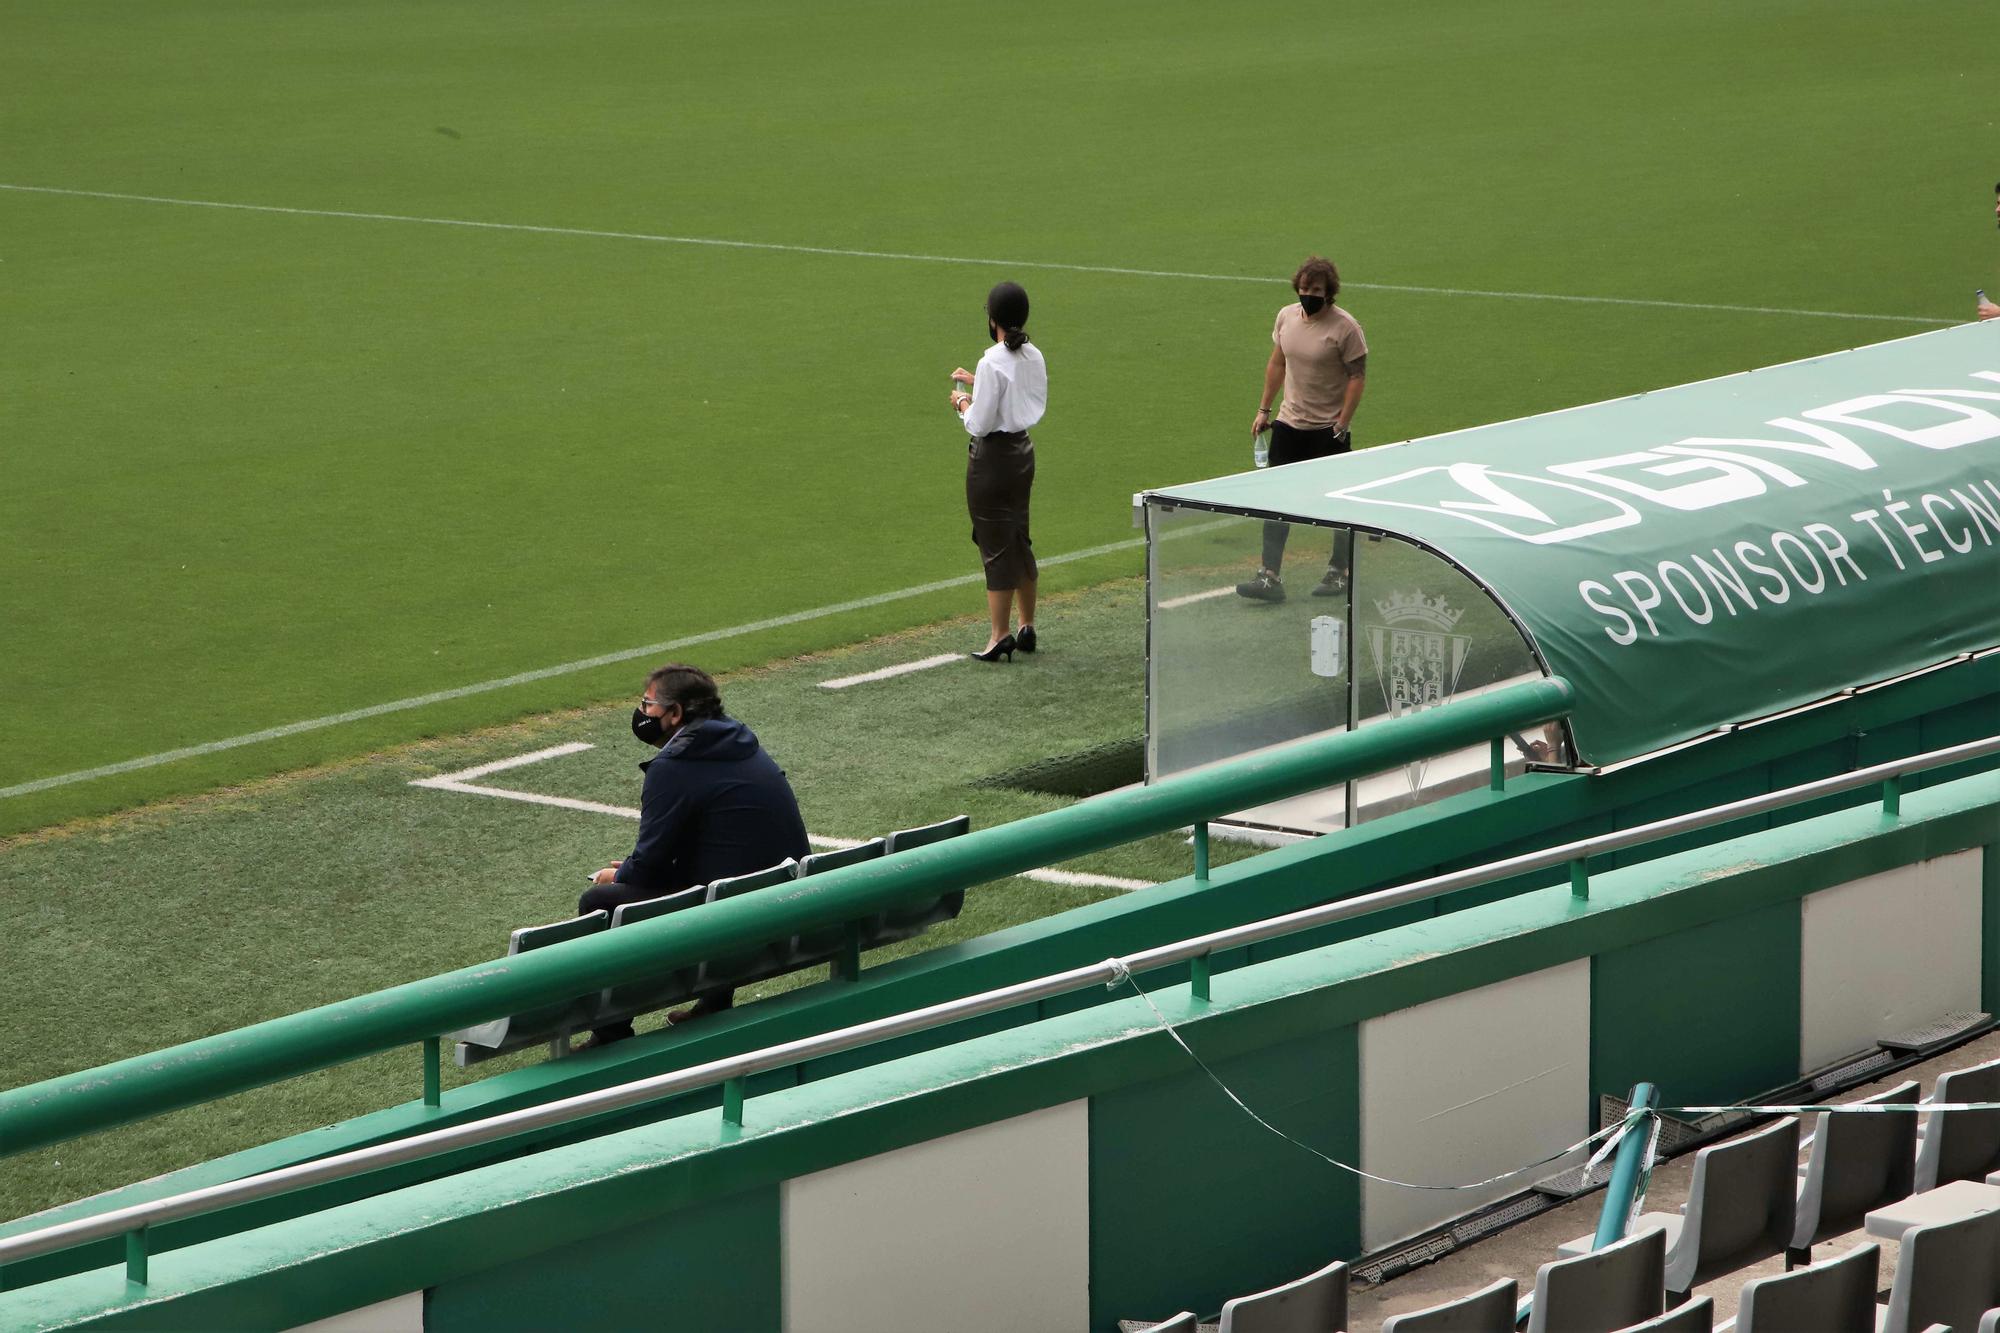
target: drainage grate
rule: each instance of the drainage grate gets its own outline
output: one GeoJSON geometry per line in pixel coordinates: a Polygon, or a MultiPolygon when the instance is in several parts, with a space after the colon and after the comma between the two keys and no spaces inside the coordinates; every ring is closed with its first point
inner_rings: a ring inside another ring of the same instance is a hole
{"type": "Polygon", "coordinates": [[[1877,1073],[1899,1063],[1898,1057],[1889,1050],[1878,1049],[1873,1052],[1814,1075],[1806,1082],[1815,1101],[1833,1093],[1873,1079],[1877,1073]]]}
{"type": "Polygon", "coordinates": [[[1586,1168],[1580,1165],[1535,1183],[1536,1190],[1563,1201],[1608,1183],[1614,1164],[1609,1157],[1587,1172],[1586,1168]]]}
{"type": "Polygon", "coordinates": [[[1509,1198],[1469,1216],[1384,1251],[1357,1260],[1349,1266],[1351,1275],[1371,1285],[1378,1285],[1442,1258],[1455,1250],[1554,1207],[1558,1201],[1533,1191],[1509,1198]]]}
{"type": "Polygon", "coordinates": [[[1888,1051],[1900,1054],[1914,1054],[1955,1041],[1991,1024],[1992,1016],[1984,1012],[1970,1011],[1952,1011],[1927,1024],[1892,1036],[1878,1038],[1880,1046],[1888,1051]]]}

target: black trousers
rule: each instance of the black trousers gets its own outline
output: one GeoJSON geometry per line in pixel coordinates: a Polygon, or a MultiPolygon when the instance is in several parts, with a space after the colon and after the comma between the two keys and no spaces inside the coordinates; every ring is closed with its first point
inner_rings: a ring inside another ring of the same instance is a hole
{"type": "MultiPolygon", "coordinates": [[[[618,906],[653,899],[674,891],[653,886],[638,886],[614,881],[610,884],[589,886],[578,900],[578,915],[600,910],[612,915],[618,906]]],[[[703,1014],[721,1012],[733,1008],[733,989],[713,991],[700,997],[695,1004],[695,1012],[703,1014]]],[[[598,1029],[595,1034],[598,1041],[612,1040],[632,1034],[632,1024],[625,1022],[606,1029],[598,1029]]]]}
{"type": "MultiPolygon", "coordinates": [[[[1281,422],[1272,422],[1269,448],[1271,465],[1275,467],[1351,452],[1351,433],[1328,428],[1304,431],[1281,422]]],[[[1262,548],[1262,566],[1275,574],[1280,570],[1291,524],[1271,520],[1264,525],[1262,548]]],[[[1352,534],[1342,529],[1335,534],[1333,551],[1329,563],[1330,568],[1347,569],[1352,534]]]]}

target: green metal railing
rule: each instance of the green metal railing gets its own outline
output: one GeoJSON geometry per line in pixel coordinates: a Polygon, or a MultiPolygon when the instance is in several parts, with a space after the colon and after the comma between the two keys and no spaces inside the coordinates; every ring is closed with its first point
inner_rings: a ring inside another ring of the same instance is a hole
{"type": "Polygon", "coordinates": [[[0,1156],[16,1154],[415,1043],[424,1047],[425,1103],[438,1105],[438,1034],[741,951],[783,936],[836,926],[892,907],[971,887],[1189,825],[1196,827],[1197,877],[1207,876],[1207,821],[1241,809],[1317,790],[1465,747],[1566,715],[1573,696],[1567,682],[1553,678],[1516,685],[1354,731],[1301,741],[939,843],[674,915],[387,989],[0,1094],[0,1156]]]}

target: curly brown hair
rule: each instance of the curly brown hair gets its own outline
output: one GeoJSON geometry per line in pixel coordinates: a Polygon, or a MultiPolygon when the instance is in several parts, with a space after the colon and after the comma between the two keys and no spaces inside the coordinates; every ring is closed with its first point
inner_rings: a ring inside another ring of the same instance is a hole
{"type": "Polygon", "coordinates": [[[1332,260],[1313,254],[1299,266],[1292,279],[1293,290],[1297,292],[1311,281],[1325,281],[1327,299],[1332,302],[1338,295],[1341,286],[1338,271],[1332,260]]]}
{"type": "Polygon", "coordinates": [[[708,673],[690,665],[674,663],[661,666],[649,674],[646,686],[661,704],[679,704],[685,721],[692,722],[726,717],[716,683],[708,673]]]}

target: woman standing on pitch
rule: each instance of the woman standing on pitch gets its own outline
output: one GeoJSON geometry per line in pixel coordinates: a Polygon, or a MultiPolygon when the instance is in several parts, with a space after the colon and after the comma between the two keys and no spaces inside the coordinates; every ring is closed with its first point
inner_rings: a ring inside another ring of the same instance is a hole
{"type": "Polygon", "coordinates": [[[1022,286],[1004,281],[990,291],[986,305],[989,335],[995,344],[982,355],[975,374],[959,367],[951,373],[955,385],[970,385],[970,392],[954,387],[949,398],[971,438],[965,488],[973,535],[984,565],[991,630],[986,650],[970,655],[981,661],[1010,660],[1014,651],[1033,652],[1038,648],[1034,620],[1038,571],[1029,539],[1029,504],[1035,469],[1034,447],[1027,433],[1044,415],[1048,395],[1044,358],[1025,333],[1030,303],[1022,286]],[[1019,631],[1010,633],[1012,605],[1019,598],[1019,631]]]}

